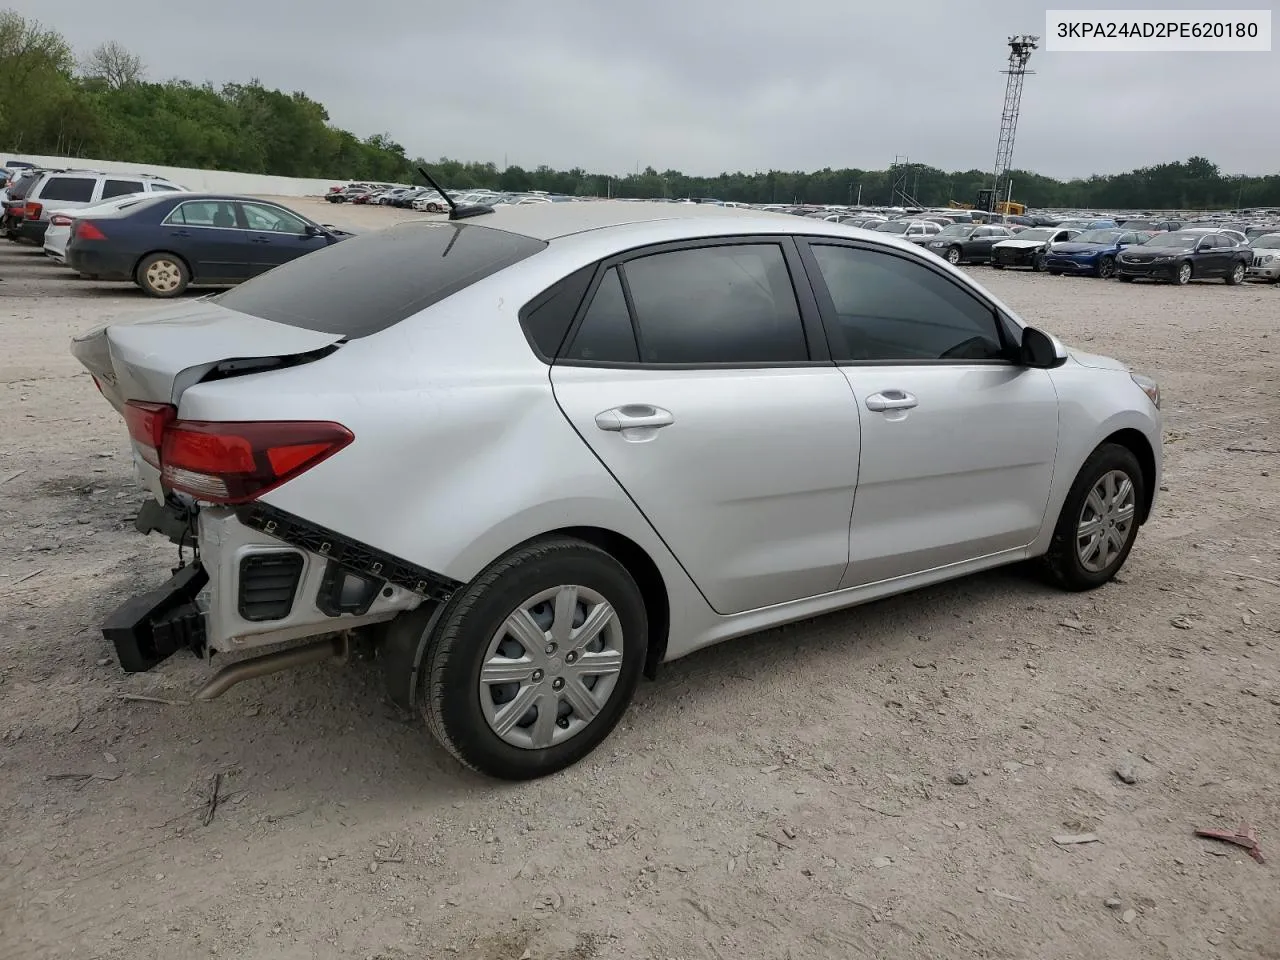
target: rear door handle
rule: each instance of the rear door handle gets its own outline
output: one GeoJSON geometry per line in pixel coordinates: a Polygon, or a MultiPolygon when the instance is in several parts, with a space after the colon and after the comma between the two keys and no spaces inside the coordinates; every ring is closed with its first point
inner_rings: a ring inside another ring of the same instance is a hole
{"type": "Polygon", "coordinates": [[[878,412],[911,409],[918,405],[917,397],[904,391],[894,389],[879,392],[866,397],[865,404],[869,410],[878,412]]]}
{"type": "Polygon", "coordinates": [[[177,230],[173,231],[173,235],[177,237],[184,238],[190,238],[190,233],[185,230],[177,230]]]}
{"type": "Polygon", "coordinates": [[[617,432],[637,428],[661,428],[675,423],[673,413],[662,408],[646,404],[628,404],[604,411],[596,415],[595,422],[598,428],[604,431],[617,432]]]}

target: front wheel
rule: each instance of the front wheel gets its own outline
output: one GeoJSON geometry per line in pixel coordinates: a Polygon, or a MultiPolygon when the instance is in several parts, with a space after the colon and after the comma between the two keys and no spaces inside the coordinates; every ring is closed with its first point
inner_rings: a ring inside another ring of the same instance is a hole
{"type": "Polygon", "coordinates": [[[1082,466],[1064,502],[1046,558],[1047,567],[1054,581],[1065,589],[1079,591],[1094,589],[1111,580],[1126,561],[1137,536],[1140,511],[1145,501],[1145,480],[1136,456],[1128,448],[1108,442],[1097,448],[1082,466]]]}
{"type": "Polygon", "coordinates": [[[946,261],[953,265],[959,265],[962,259],[961,250],[958,246],[950,246],[946,252],[946,261]]]}
{"type": "Polygon", "coordinates": [[[1097,277],[1105,279],[1111,279],[1115,274],[1115,263],[1114,258],[1108,256],[1100,258],[1097,268],[1097,277]]]}
{"type": "Polygon", "coordinates": [[[143,258],[135,272],[135,282],[147,295],[160,298],[173,298],[184,292],[190,281],[190,272],[182,259],[171,253],[155,253],[143,258]]]}
{"type": "Polygon", "coordinates": [[[1239,285],[1244,281],[1245,275],[1245,266],[1241,263],[1237,262],[1229,274],[1224,278],[1226,285],[1239,285]]]}
{"type": "Polygon", "coordinates": [[[1179,265],[1175,282],[1179,285],[1185,285],[1189,283],[1193,275],[1193,269],[1190,262],[1184,262],[1179,265]]]}
{"type": "Polygon", "coordinates": [[[626,568],[605,551],[579,540],[559,537],[520,548],[495,563],[452,598],[427,646],[422,708],[432,733],[459,761],[487,775],[508,780],[528,780],[554,773],[577,762],[602,742],[616,726],[633,695],[646,656],[648,623],[642,594],[626,568]]]}

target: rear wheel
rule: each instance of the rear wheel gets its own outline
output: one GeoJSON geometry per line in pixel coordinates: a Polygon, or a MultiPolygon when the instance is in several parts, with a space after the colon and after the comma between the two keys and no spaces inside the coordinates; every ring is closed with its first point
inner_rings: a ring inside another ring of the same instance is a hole
{"type": "Polygon", "coordinates": [[[1189,283],[1193,275],[1193,269],[1190,262],[1184,262],[1179,265],[1175,282],[1179,285],[1185,285],[1189,283]]]}
{"type": "Polygon", "coordinates": [[[1093,589],[1109,581],[1124,564],[1137,536],[1139,512],[1145,500],[1145,480],[1136,457],[1130,450],[1117,444],[1107,443],[1097,448],[1081,468],[1064,502],[1046,558],[1047,567],[1055,582],[1066,589],[1076,591],[1093,589]]]}
{"type": "Polygon", "coordinates": [[[1115,262],[1113,257],[1105,256],[1099,260],[1097,268],[1097,277],[1105,279],[1111,279],[1115,274],[1115,262]]]}
{"type": "Polygon", "coordinates": [[[155,253],[143,258],[135,272],[135,282],[148,295],[161,298],[169,298],[177,296],[184,292],[190,281],[190,272],[181,258],[171,253],[155,253]]]}
{"type": "Polygon", "coordinates": [[[645,658],[648,624],[642,595],[626,568],[605,551],[573,538],[559,538],[520,548],[492,565],[451,600],[426,648],[423,711],[432,733],[461,762],[489,776],[510,780],[526,780],[548,775],[577,762],[606,738],[618,722],[631,699],[645,658]]]}
{"type": "Polygon", "coordinates": [[[1032,263],[1032,269],[1037,272],[1042,272],[1046,269],[1045,262],[1045,255],[1042,253],[1038,253],[1033,256],[1032,263]]]}
{"type": "Polygon", "coordinates": [[[1245,275],[1245,266],[1238,261],[1224,279],[1227,285],[1239,285],[1244,281],[1245,275]]]}

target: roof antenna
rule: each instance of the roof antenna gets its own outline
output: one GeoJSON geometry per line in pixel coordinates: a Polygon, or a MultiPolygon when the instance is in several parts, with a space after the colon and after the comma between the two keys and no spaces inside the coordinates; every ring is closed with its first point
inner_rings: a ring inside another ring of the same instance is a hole
{"type": "Polygon", "coordinates": [[[459,206],[446,191],[444,191],[423,166],[418,166],[417,170],[429,185],[439,193],[448,205],[450,209],[448,220],[453,221],[496,212],[492,206],[480,204],[468,204],[459,206]]]}

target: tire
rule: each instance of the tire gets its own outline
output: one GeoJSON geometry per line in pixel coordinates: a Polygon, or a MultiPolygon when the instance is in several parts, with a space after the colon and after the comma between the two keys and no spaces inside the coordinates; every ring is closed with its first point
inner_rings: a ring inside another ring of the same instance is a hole
{"type": "Polygon", "coordinates": [[[1005,264],[998,263],[994,261],[991,261],[991,265],[993,269],[1002,270],[1005,268],[1005,264]]]}
{"type": "Polygon", "coordinates": [[[1104,443],[1093,452],[1081,468],[1064,502],[1045,561],[1050,577],[1058,586],[1071,591],[1092,590],[1110,581],[1124,564],[1136,539],[1139,527],[1138,519],[1146,493],[1146,480],[1136,457],[1129,449],[1114,443],[1104,443]],[[1082,546],[1081,525],[1096,518],[1103,537],[1098,547],[1104,552],[1100,554],[1092,538],[1082,546]],[[1112,513],[1106,503],[1106,489],[1115,491],[1120,502],[1112,513]],[[1128,521],[1121,519],[1128,504],[1128,521]],[[1095,488],[1100,488],[1099,497],[1093,498],[1095,488]],[[1110,488],[1106,486],[1108,478],[1115,482],[1110,488]]]}
{"type": "Polygon", "coordinates": [[[573,764],[592,751],[611,733],[631,700],[646,657],[648,622],[643,596],[627,569],[607,552],[574,538],[555,538],[519,548],[494,563],[451,599],[426,647],[421,705],[428,727],[443,746],[463,764],[495,778],[517,781],[547,776],[573,764]],[[574,616],[592,616],[609,606],[615,616],[599,631],[601,651],[586,650],[587,655],[618,663],[617,670],[595,676],[576,672],[590,660],[568,647],[568,634],[560,634],[554,610],[569,589],[575,590],[574,616]],[[513,656],[533,661],[528,667],[515,666],[512,682],[482,681],[482,666],[504,672],[503,662],[513,656]],[[524,609],[526,626],[538,636],[535,642],[518,641],[505,624],[524,609]],[[555,718],[541,726],[541,707],[554,704],[555,718]],[[518,714],[502,712],[519,698],[525,705],[518,714]],[[603,700],[593,692],[606,683],[603,700]],[[599,710],[590,719],[584,717],[590,708],[599,710]]]}
{"type": "Polygon", "coordinates": [[[438,202],[432,202],[427,204],[426,211],[432,213],[441,213],[444,207],[438,202]]]}
{"type": "Polygon", "coordinates": [[[1044,272],[1046,268],[1045,263],[1045,255],[1042,253],[1036,253],[1033,257],[1031,266],[1034,272],[1044,272]]]}
{"type": "Polygon", "coordinates": [[[946,250],[945,259],[954,266],[958,266],[961,262],[962,258],[962,252],[959,246],[953,245],[946,250]]]}
{"type": "Polygon", "coordinates": [[[1238,285],[1244,282],[1245,274],[1245,268],[1242,263],[1237,262],[1229,274],[1224,278],[1224,282],[1228,285],[1238,285]]]}
{"type": "Polygon", "coordinates": [[[1099,261],[1096,271],[1096,276],[1103,279],[1112,279],[1115,275],[1115,262],[1113,257],[1107,256],[1103,256],[1099,261]]]}
{"type": "Polygon", "coordinates": [[[178,296],[185,291],[190,282],[190,270],[182,259],[175,254],[160,252],[148,255],[140,261],[135,271],[135,281],[145,294],[159,298],[170,298],[178,296]]]}
{"type": "Polygon", "coordinates": [[[1174,281],[1177,285],[1185,285],[1189,283],[1193,276],[1193,268],[1191,262],[1184,262],[1179,265],[1178,272],[1174,281]]]}

